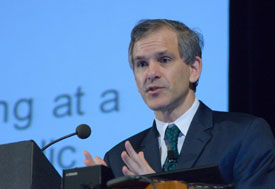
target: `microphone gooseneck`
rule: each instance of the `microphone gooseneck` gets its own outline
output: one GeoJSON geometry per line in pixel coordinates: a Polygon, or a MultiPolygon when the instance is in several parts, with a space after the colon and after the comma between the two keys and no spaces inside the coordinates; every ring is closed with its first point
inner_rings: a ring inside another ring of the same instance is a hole
{"type": "Polygon", "coordinates": [[[89,137],[91,133],[91,130],[89,126],[85,124],[83,124],[79,125],[76,129],[76,132],[69,134],[58,139],[53,141],[47,145],[42,148],[41,151],[43,151],[52,145],[60,141],[70,137],[76,135],[80,138],[83,139],[85,139],[89,137]]]}

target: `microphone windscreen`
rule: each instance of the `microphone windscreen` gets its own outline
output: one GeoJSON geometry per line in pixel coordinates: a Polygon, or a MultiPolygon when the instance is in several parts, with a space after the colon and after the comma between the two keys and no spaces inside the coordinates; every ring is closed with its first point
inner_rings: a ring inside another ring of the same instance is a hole
{"type": "Polygon", "coordinates": [[[91,132],[91,131],[90,127],[86,124],[83,124],[79,125],[76,129],[76,133],[79,138],[84,139],[88,138],[90,136],[91,132]]]}
{"type": "Polygon", "coordinates": [[[168,160],[177,160],[178,157],[177,156],[176,152],[175,152],[172,150],[168,150],[167,153],[168,160]]]}

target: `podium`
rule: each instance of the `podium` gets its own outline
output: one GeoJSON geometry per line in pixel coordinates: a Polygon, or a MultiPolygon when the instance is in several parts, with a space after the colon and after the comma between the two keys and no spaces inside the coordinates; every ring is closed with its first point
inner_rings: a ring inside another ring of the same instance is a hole
{"type": "MultiPolygon", "coordinates": [[[[175,189],[180,188],[189,188],[190,183],[199,182],[206,182],[220,184],[220,175],[217,167],[212,167],[198,168],[187,170],[180,170],[171,172],[159,173],[148,175],[122,177],[114,179],[110,168],[102,166],[98,166],[78,168],[63,171],[63,188],[61,185],[61,177],[34,141],[25,141],[21,142],[0,145],[0,188],[6,189],[71,189],[96,188],[100,189],[108,187],[108,188],[143,188],[150,189],[154,188],[153,185],[156,185],[160,189],[167,189],[171,188],[175,189]],[[183,180],[187,182],[179,182],[174,180],[183,180]],[[112,181],[114,185],[111,187],[112,181]]],[[[219,188],[232,188],[229,186],[223,186],[219,188]]]]}
{"type": "Polygon", "coordinates": [[[1,145],[0,146],[0,188],[3,189],[61,189],[61,177],[34,141],[22,141],[24,142],[19,142],[1,145]]]}
{"type": "MultiPolygon", "coordinates": [[[[184,183],[177,181],[166,181],[168,182],[161,183],[157,183],[155,184],[157,188],[158,189],[188,189],[188,186],[184,183]]],[[[149,185],[144,189],[154,189],[153,185],[151,184],[149,185]]]]}
{"type": "Polygon", "coordinates": [[[153,189],[154,184],[158,189],[163,189],[192,188],[209,189],[213,188],[226,189],[231,189],[233,185],[229,184],[225,184],[222,179],[219,171],[218,166],[211,166],[196,168],[157,173],[145,175],[132,175],[115,178],[114,177],[110,168],[100,165],[95,165],[95,166],[63,170],[63,189],[119,189],[153,189]]]}

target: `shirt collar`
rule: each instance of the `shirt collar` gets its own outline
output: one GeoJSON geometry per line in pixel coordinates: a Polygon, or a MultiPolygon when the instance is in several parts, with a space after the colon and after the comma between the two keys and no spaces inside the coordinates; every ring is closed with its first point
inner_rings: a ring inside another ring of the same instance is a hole
{"type": "Polygon", "coordinates": [[[160,135],[161,139],[165,139],[164,138],[165,131],[168,125],[173,123],[177,125],[183,135],[186,136],[187,133],[190,126],[192,120],[198,108],[200,103],[196,97],[191,107],[182,115],[176,120],[174,122],[170,123],[163,122],[155,118],[156,124],[157,129],[160,135]]]}

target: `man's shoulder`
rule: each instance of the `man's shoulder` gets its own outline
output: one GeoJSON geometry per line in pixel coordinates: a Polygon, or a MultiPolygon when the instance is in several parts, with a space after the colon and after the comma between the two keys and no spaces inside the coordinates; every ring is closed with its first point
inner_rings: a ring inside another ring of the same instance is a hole
{"type": "Polygon", "coordinates": [[[260,124],[268,125],[268,124],[263,118],[255,116],[250,114],[238,112],[228,112],[211,110],[211,109],[201,102],[201,105],[198,111],[200,112],[200,118],[202,114],[203,115],[211,116],[211,118],[213,122],[213,124],[217,124],[234,125],[240,125],[245,126],[253,124],[262,123],[260,124]]]}
{"type": "Polygon", "coordinates": [[[250,114],[235,112],[227,112],[217,111],[213,111],[213,120],[216,122],[230,122],[234,123],[241,124],[245,123],[248,124],[258,120],[264,121],[265,120],[261,118],[250,114]]]}
{"type": "Polygon", "coordinates": [[[269,125],[263,118],[248,114],[244,113],[234,112],[225,112],[213,111],[213,120],[214,130],[226,132],[228,135],[229,133],[227,132],[231,132],[236,136],[237,136],[236,132],[239,132],[240,135],[244,134],[253,133],[254,133],[258,135],[261,133],[272,133],[269,125]]]}
{"type": "Polygon", "coordinates": [[[260,118],[253,115],[245,113],[238,112],[234,112],[222,111],[213,110],[201,101],[199,107],[197,111],[198,114],[199,112],[199,115],[203,115],[204,114],[208,115],[208,116],[212,114],[213,118],[218,121],[220,120],[221,121],[231,120],[234,121],[249,121],[258,118],[260,118]]]}
{"type": "Polygon", "coordinates": [[[271,132],[269,124],[262,118],[250,114],[237,112],[230,112],[216,111],[212,110],[206,106],[206,105],[201,102],[201,104],[199,108],[197,113],[198,113],[195,119],[201,123],[203,125],[205,125],[205,128],[210,128],[212,127],[214,133],[214,131],[216,131],[220,133],[226,134],[228,132],[236,133],[237,132],[243,133],[244,132],[271,132]]]}

